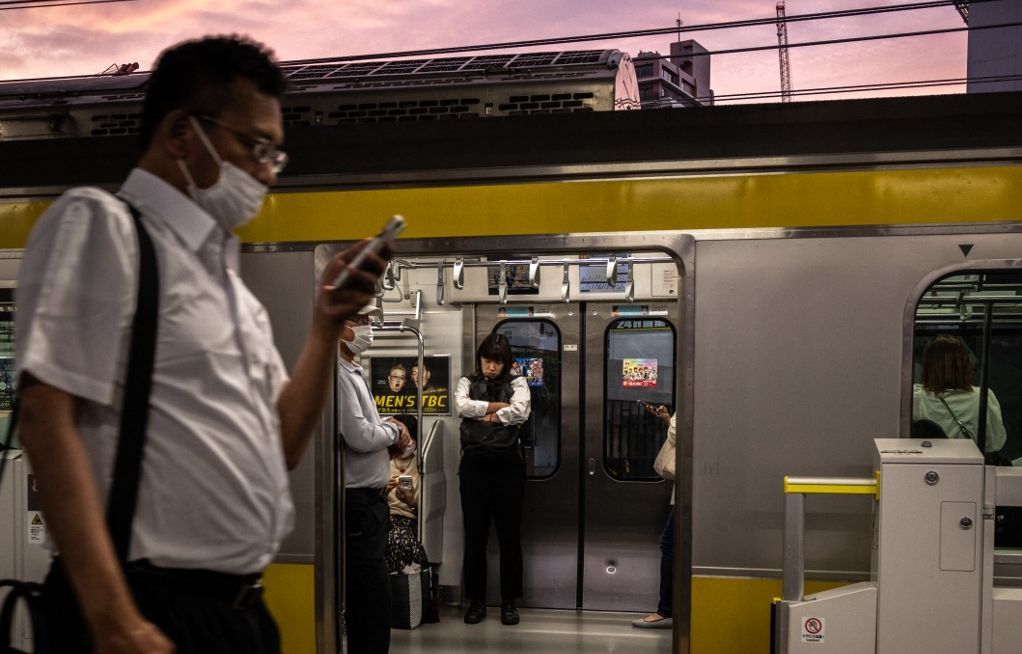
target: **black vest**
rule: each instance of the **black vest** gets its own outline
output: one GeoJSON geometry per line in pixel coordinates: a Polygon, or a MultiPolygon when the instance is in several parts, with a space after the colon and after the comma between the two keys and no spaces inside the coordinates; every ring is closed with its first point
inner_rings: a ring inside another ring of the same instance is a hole
{"type": "MultiPolygon", "coordinates": [[[[460,427],[461,448],[463,456],[482,454],[496,455],[518,453],[520,425],[504,425],[499,422],[485,422],[470,418],[463,418],[460,427]]],[[[513,392],[510,381],[501,383],[481,378],[471,382],[469,393],[470,399],[478,401],[510,403],[513,392]]]]}

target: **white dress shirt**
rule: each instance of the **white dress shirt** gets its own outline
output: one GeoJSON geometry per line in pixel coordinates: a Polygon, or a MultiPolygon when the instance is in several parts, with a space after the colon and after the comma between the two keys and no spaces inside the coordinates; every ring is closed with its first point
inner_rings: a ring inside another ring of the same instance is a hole
{"type": "MultiPolygon", "coordinates": [[[[511,379],[512,396],[509,402],[510,406],[499,410],[495,413],[503,425],[523,424],[528,419],[531,409],[531,393],[525,378],[520,376],[511,379]]],[[[469,395],[471,381],[466,377],[461,377],[457,384],[455,394],[455,405],[458,416],[464,418],[480,418],[486,415],[489,402],[471,399],[469,395]]]]}
{"type": "MultiPolygon", "coordinates": [[[[266,311],[236,274],[238,242],[187,197],[151,173],[135,168],[119,193],[139,209],[155,247],[160,285],[159,313],[148,431],[129,559],[147,558],[157,566],[210,569],[235,574],[258,572],[270,563],[293,524],[293,511],[275,401],[289,378],[275,345],[266,311]]],[[[131,325],[135,311],[138,282],[137,235],[128,209],[118,198],[96,188],[77,188],[62,195],[35,225],[21,266],[17,289],[16,368],[83,400],[77,423],[102,498],[107,496],[118,435],[131,325]]]]}
{"type": "Polygon", "coordinates": [[[400,432],[399,427],[391,422],[385,422],[380,418],[361,365],[339,358],[337,392],[337,413],[338,427],[346,446],[344,457],[345,488],[368,488],[381,489],[387,486],[390,478],[390,466],[387,448],[396,442],[400,432]]]}

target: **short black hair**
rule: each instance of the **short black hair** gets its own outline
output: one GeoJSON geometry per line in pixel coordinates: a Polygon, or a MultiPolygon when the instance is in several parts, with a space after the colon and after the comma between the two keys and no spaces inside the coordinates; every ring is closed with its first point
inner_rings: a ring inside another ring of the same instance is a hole
{"type": "Polygon", "coordinates": [[[476,368],[474,372],[473,381],[484,378],[481,366],[481,359],[485,358],[503,363],[503,369],[494,381],[505,382],[511,380],[511,369],[513,365],[513,359],[511,347],[508,338],[503,334],[496,332],[491,332],[481,343],[477,351],[475,362],[476,368]]]}
{"type": "Polygon", "coordinates": [[[231,35],[227,36],[213,36],[182,42],[163,51],[159,56],[147,84],[140,131],[141,145],[143,152],[150,146],[157,127],[166,114],[176,109],[218,117],[231,100],[230,85],[236,78],[244,78],[252,82],[261,93],[280,99],[286,91],[286,81],[281,70],[275,62],[273,52],[262,44],[243,36],[231,35]]]}

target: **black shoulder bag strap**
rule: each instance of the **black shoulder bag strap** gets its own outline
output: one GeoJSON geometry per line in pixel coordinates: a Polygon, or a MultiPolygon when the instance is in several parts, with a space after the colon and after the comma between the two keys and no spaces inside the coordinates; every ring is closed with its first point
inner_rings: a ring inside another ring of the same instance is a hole
{"type": "MultiPolygon", "coordinates": [[[[116,553],[123,566],[127,561],[133,519],[136,507],[147,428],[155,353],[159,297],[158,267],[153,243],[142,222],[140,213],[132,204],[126,203],[131,213],[137,234],[139,250],[139,282],[135,314],[133,319],[118,444],[114,465],[114,475],[108,497],[107,522],[116,553]]],[[[0,607],[0,652],[16,651],[10,645],[12,619],[15,605],[19,599],[24,600],[31,615],[35,652],[48,653],[45,620],[40,604],[41,584],[9,579],[0,581],[0,588],[11,588],[0,607]]],[[[18,401],[16,397],[2,451],[9,450],[18,421],[18,401]]],[[[6,458],[5,454],[0,460],[0,480],[2,480],[6,458]]]]}
{"type": "Polygon", "coordinates": [[[943,397],[938,395],[937,397],[942,403],[965,438],[975,441],[977,440],[971,431],[967,427],[957,416],[951,409],[950,407],[943,397]]]}
{"type": "Polygon", "coordinates": [[[155,251],[152,241],[142,222],[140,212],[128,202],[138,236],[139,254],[139,283],[135,315],[133,319],[119,437],[112,482],[108,497],[107,521],[116,553],[122,564],[127,562],[133,518],[135,514],[149,414],[149,404],[155,355],[159,297],[159,279],[155,251]]]}

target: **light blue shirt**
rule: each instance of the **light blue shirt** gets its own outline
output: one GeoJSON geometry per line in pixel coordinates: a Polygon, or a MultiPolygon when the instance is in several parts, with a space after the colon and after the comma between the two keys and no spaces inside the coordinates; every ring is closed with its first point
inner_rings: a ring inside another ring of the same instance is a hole
{"type": "Polygon", "coordinates": [[[346,488],[385,488],[390,480],[390,466],[387,448],[396,442],[400,432],[398,426],[380,418],[361,366],[340,358],[339,362],[336,405],[338,428],[345,444],[344,477],[346,488]]]}

